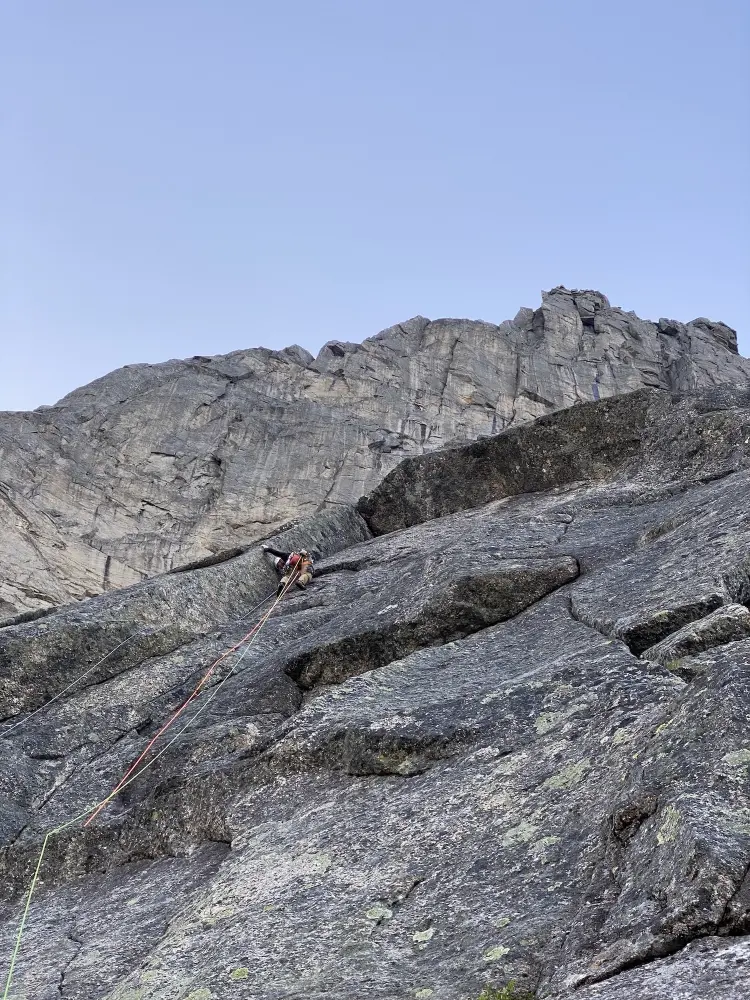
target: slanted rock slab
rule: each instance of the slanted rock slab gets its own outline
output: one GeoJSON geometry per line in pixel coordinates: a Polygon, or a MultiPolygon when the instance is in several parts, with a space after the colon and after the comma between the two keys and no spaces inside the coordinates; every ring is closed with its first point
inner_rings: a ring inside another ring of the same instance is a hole
{"type": "Polygon", "coordinates": [[[728,604],[670,634],[666,639],[641,653],[642,657],[662,664],[687,679],[690,675],[690,664],[681,665],[682,659],[723,644],[744,639],[750,637],[750,610],[743,605],[728,604]]]}

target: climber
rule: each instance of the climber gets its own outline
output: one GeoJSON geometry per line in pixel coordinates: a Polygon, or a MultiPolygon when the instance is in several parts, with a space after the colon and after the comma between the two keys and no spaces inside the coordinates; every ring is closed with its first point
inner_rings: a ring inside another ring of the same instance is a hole
{"type": "Polygon", "coordinates": [[[294,582],[300,589],[304,589],[311,580],[314,573],[314,563],[312,557],[306,549],[301,549],[290,553],[281,551],[264,544],[261,550],[274,557],[274,566],[281,575],[281,579],[277,591],[277,596],[281,594],[294,575],[294,582]]]}

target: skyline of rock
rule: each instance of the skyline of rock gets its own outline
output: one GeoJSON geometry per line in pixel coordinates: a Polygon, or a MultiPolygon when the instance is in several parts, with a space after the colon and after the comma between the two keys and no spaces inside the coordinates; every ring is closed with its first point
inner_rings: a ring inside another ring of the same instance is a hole
{"type": "Polygon", "coordinates": [[[557,288],[545,293],[539,309],[521,308],[514,319],[497,325],[477,321],[410,319],[358,344],[331,341],[314,357],[297,346],[278,351],[256,348],[224,355],[125,367],[68,394],[54,406],[27,412],[0,414],[0,556],[0,618],[90,596],[263,537],[291,519],[360,498],[405,457],[479,438],[568,406],[649,386],[678,391],[750,378],[750,361],[737,355],[736,333],[725,325],[700,318],[687,324],[663,319],[653,323],[613,307],[602,293],[557,288]]]}

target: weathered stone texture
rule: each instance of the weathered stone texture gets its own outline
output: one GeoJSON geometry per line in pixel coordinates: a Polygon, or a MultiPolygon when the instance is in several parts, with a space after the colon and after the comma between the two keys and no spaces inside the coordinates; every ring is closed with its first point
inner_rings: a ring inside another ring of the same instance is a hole
{"type": "MultiPolygon", "coordinates": [[[[403,458],[494,433],[564,407],[649,386],[681,391],[722,382],[748,382],[750,363],[736,354],[736,336],[727,326],[702,319],[686,324],[663,320],[652,324],[613,307],[601,293],[557,288],[545,294],[539,310],[522,309],[514,320],[498,325],[477,321],[412,319],[359,344],[331,342],[314,358],[302,349],[238,351],[226,356],[126,367],[70,394],[53,407],[0,415],[0,618],[97,594],[268,535],[289,519],[351,501],[372,490],[403,458]]],[[[606,449],[593,433],[587,445],[607,468],[606,449]]],[[[552,459],[559,464],[577,457],[568,452],[552,459]]]]}
{"type": "Polygon", "coordinates": [[[745,605],[730,604],[720,606],[717,610],[679,629],[657,644],[646,649],[641,656],[661,663],[682,676],[684,674],[681,661],[685,657],[692,657],[705,650],[731,642],[750,638],[750,611],[745,605]]]}
{"type": "MultiPolygon", "coordinates": [[[[743,619],[750,596],[750,401],[741,389],[674,396],[652,391],[578,408],[445,455],[410,459],[361,506],[320,513],[282,538],[293,545],[308,538],[322,560],[313,586],[286,599],[254,644],[219,671],[193,725],[86,830],[77,825],[52,839],[17,970],[13,998],[84,1000],[477,1000],[484,986],[511,980],[549,1000],[739,1000],[747,995],[750,923],[750,643],[718,623],[743,619]],[[660,662],[669,639],[682,648],[680,676],[660,662]],[[449,512],[436,507],[433,474],[451,499],[449,512]],[[507,471],[508,456],[533,456],[527,467],[507,471]],[[558,461],[562,441],[575,467],[558,461]],[[606,450],[592,438],[607,433],[606,450]]],[[[273,587],[274,574],[255,550],[215,564],[165,576],[0,630],[1,714],[8,720],[0,742],[0,957],[9,956],[23,898],[44,832],[107,793],[212,660],[248,631],[248,610],[273,587]],[[57,702],[11,731],[16,721],[129,634],[135,638],[57,702]]],[[[589,299],[585,318],[597,322],[597,299],[589,299]]]]}

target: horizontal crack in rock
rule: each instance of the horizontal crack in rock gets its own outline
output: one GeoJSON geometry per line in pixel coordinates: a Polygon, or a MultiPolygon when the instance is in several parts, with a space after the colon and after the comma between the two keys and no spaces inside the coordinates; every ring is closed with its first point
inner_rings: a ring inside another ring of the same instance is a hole
{"type": "Polygon", "coordinates": [[[494,573],[467,577],[458,580],[437,596],[429,598],[406,620],[397,619],[386,622],[382,628],[365,631],[303,653],[286,665],[286,671],[305,691],[319,684],[339,684],[350,678],[385,666],[418,650],[454,641],[513,618],[553,591],[577,578],[581,569],[573,556],[556,559],[527,560],[523,565],[498,570],[494,573]]]}

